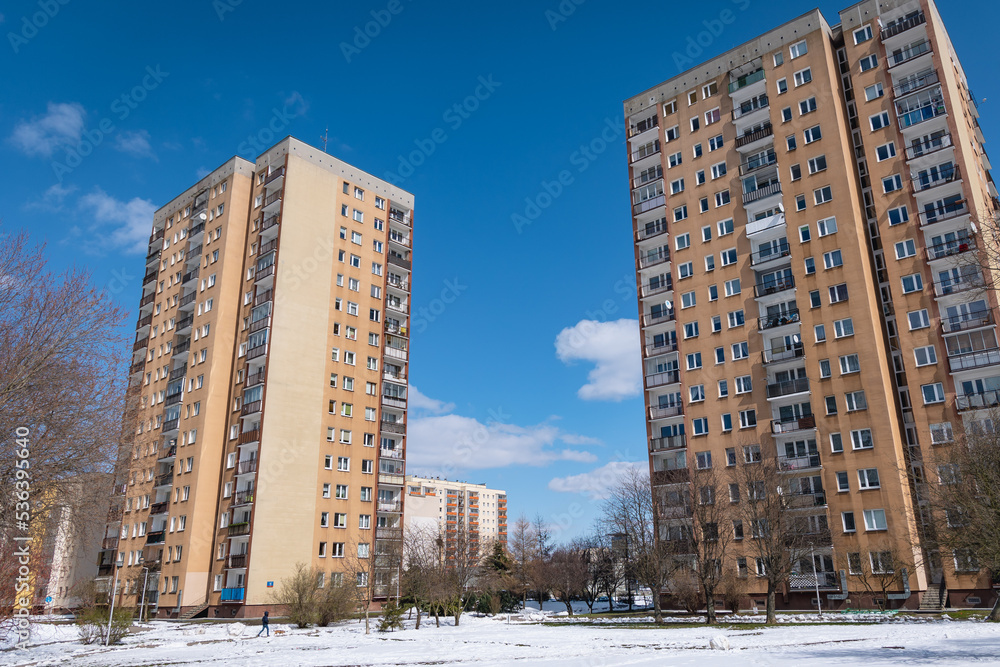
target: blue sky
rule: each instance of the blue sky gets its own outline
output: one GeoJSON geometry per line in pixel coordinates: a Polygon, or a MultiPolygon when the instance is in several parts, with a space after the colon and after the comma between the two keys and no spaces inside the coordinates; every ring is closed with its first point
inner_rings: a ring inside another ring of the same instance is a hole
{"type": "MultiPolygon", "coordinates": [[[[634,463],[645,467],[645,438],[621,101],[695,65],[683,53],[727,9],[739,16],[694,57],[705,60],[814,7],[786,0],[708,0],[697,3],[648,3],[631,9],[609,0],[457,3],[404,0],[340,3],[227,0],[161,3],[87,3],[77,0],[6,2],[0,20],[3,85],[0,95],[0,155],[4,164],[0,214],[6,232],[25,228],[47,245],[55,268],[82,263],[129,307],[136,305],[152,211],[236,153],[248,158],[288,133],[315,145],[329,127],[329,152],[376,175],[391,178],[416,195],[412,377],[410,470],[482,482],[509,490],[511,516],[542,514],[565,539],[588,531],[613,472],[634,463]]],[[[978,99],[987,138],[998,125],[994,3],[986,0],[944,0],[941,10],[978,99]]],[[[819,5],[831,23],[847,2],[819,5]]]]}

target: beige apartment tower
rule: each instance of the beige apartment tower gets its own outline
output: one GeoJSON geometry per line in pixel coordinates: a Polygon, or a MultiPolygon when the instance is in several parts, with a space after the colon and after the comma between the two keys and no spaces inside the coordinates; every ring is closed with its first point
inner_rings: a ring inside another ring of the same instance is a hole
{"type": "Polygon", "coordinates": [[[299,562],[320,568],[325,578],[370,586],[376,599],[395,589],[395,564],[402,533],[413,195],[293,138],[286,138],[251,162],[235,156],[154,214],[129,385],[136,402],[135,443],[115,490],[122,510],[112,515],[103,545],[99,572],[110,581],[117,576],[119,601],[131,607],[145,603],[160,617],[203,615],[225,617],[259,615],[271,593],[299,562]]]}
{"type": "MultiPolygon", "coordinates": [[[[928,485],[938,483],[937,471],[923,465],[1000,403],[1000,352],[996,339],[994,277],[974,262],[982,220],[993,218],[999,206],[973,94],[933,1],[868,0],[843,10],[832,28],[816,9],[624,102],[640,313],[649,458],[654,493],[685,498],[694,469],[727,468],[763,455],[775,456],[787,480],[782,484],[815,542],[815,551],[778,596],[779,607],[810,608],[817,572],[824,608],[848,606],[855,563],[880,567],[879,555],[895,548],[913,564],[885,602],[891,607],[992,605],[990,577],[961,554],[932,550],[934,525],[928,519],[928,485]]],[[[751,600],[762,599],[765,587],[747,547],[749,528],[723,566],[747,577],[751,600]]]]}
{"type": "Polygon", "coordinates": [[[450,558],[454,557],[457,549],[467,550],[467,554],[488,555],[494,543],[507,544],[507,493],[503,490],[493,489],[481,484],[415,476],[406,476],[406,494],[407,498],[404,516],[406,531],[429,531],[440,536],[443,540],[444,553],[450,558]]]}

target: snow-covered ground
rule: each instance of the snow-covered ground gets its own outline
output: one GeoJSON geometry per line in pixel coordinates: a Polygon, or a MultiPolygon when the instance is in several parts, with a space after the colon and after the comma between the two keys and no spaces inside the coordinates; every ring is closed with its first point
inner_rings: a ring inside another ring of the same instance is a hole
{"type": "Polygon", "coordinates": [[[611,627],[606,623],[572,622],[547,602],[545,611],[529,610],[522,614],[489,618],[465,614],[457,628],[449,620],[437,629],[432,620],[415,631],[412,620],[398,633],[364,635],[363,625],[353,622],[329,628],[300,629],[272,623],[271,638],[257,638],[258,625],[152,622],[111,649],[79,644],[74,625],[36,625],[29,649],[0,651],[0,665],[52,665],[136,667],[145,665],[336,666],[385,665],[502,665],[559,667],[676,665],[775,666],[882,665],[902,663],[943,665],[1000,664],[1000,627],[983,622],[893,618],[870,624],[805,625],[815,615],[787,616],[782,627],[735,629],[690,627],[690,622],[674,622],[663,628],[611,627]],[[545,625],[541,621],[562,621],[557,625],[545,625]]]}

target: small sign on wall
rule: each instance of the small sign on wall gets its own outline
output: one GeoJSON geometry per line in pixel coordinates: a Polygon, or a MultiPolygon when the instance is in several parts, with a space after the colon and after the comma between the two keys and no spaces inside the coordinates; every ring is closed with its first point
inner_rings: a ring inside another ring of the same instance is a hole
{"type": "Polygon", "coordinates": [[[267,588],[273,588],[274,586],[274,582],[272,581],[268,581],[266,585],[267,585],[267,588]]]}

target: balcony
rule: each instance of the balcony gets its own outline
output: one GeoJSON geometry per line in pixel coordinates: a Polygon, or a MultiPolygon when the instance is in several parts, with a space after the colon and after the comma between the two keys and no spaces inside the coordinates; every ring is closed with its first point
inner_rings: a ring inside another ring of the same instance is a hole
{"type": "Polygon", "coordinates": [[[643,269],[658,265],[670,261],[670,254],[668,250],[664,248],[659,248],[654,251],[640,254],[639,259],[639,268],[643,269]]]}
{"type": "Polygon", "coordinates": [[[658,115],[654,113],[654,115],[633,125],[630,125],[629,134],[629,138],[631,138],[648,131],[659,126],[658,115]]]}
{"type": "Polygon", "coordinates": [[[168,486],[172,485],[172,481],[174,476],[173,471],[165,474],[159,475],[154,478],[154,487],[168,486]]]}
{"type": "Polygon", "coordinates": [[[244,385],[245,388],[249,388],[261,384],[263,384],[266,378],[266,371],[264,367],[261,367],[260,369],[247,375],[244,385]]]}
{"type": "Polygon", "coordinates": [[[260,428],[240,432],[238,443],[241,445],[248,444],[260,441],[260,428]]]}
{"type": "Polygon", "coordinates": [[[395,312],[400,313],[404,315],[408,314],[408,306],[402,302],[390,300],[386,302],[386,310],[395,312]]]}
{"type": "Polygon", "coordinates": [[[927,21],[923,12],[900,19],[886,25],[880,32],[880,37],[883,41],[923,24],[927,21]]]}
{"type": "Polygon", "coordinates": [[[776,153],[772,150],[766,153],[764,157],[750,160],[741,163],[739,171],[741,177],[759,170],[776,164],[777,160],[776,153]]]}
{"type": "Polygon", "coordinates": [[[406,326],[402,326],[397,323],[387,321],[384,326],[386,333],[403,337],[408,337],[408,329],[406,326]]]}
{"type": "Polygon", "coordinates": [[[380,457],[384,458],[400,460],[404,459],[404,451],[400,448],[389,449],[385,448],[380,448],[380,457]]]}
{"type": "Polygon", "coordinates": [[[223,588],[221,592],[220,601],[223,602],[242,602],[244,598],[245,588],[241,587],[237,588],[223,588]]]}
{"type": "Polygon", "coordinates": [[[732,94],[748,86],[765,79],[765,72],[762,68],[750,73],[739,77],[728,85],[728,92],[732,94]]]}
{"type": "Polygon", "coordinates": [[[769,108],[769,97],[765,94],[745,101],[735,107],[732,113],[733,121],[747,115],[769,108]]]}
{"type": "MultiPolygon", "coordinates": [[[[817,586],[821,589],[841,590],[836,572],[816,572],[815,575],[809,571],[805,573],[794,573],[789,576],[789,587],[793,590],[805,590],[814,591],[817,586]]],[[[830,544],[830,532],[826,531],[823,535],[817,534],[816,539],[816,543],[826,544],[830,544]]]]}
{"type": "Polygon", "coordinates": [[[236,537],[250,534],[250,526],[249,522],[241,522],[239,523],[230,524],[227,528],[227,533],[228,537],[236,537]]]}
{"type": "Polygon", "coordinates": [[[408,282],[403,280],[394,280],[390,278],[386,283],[388,287],[389,287],[401,290],[405,292],[409,292],[410,290],[408,282]]]}
{"type": "Polygon", "coordinates": [[[821,463],[819,453],[815,453],[810,455],[793,457],[783,456],[777,456],[778,470],[782,472],[791,472],[821,468],[821,463]]]}
{"type": "Polygon", "coordinates": [[[178,430],[179,426],[179,418],[170,420],[164,421],[162,425],[162,432],[165,433],[172,432],[178,430]]]}
{"type": "Polygon", "coordinates": [[[790,256],[790,248],[787,243],[783,243],[776,246],[769,246],[765,249],[751,254],[751,266],[757,266],[775,261],[790,256]]]}
{"type": "Polygon", "coordinates": [[[398,266],[408,271],[411,270],[411,261],[390,252],[387,258],[388,263],[393,265],[398,266]]]}
{"type": "Polygon", "coordinates": [[[146,540],[146,545],[155,544],[161,544],[165,542],[166,530],[161,530],[159,531],[147,533],[146,540]]]}
{"type": "Polygon", "coordinates": [[[952,147],[951,134],[944,134],[933,139],[924,140],[910,144],[906,149],[906,156],[908,160],[912,160],[936,153],[937,152],[952,147]]]}
{"type": "Polygon", "coordinates": [[[956,396],[955,403],[955,408],[960,412],[984,409],[992,409],[1000,407],[1000,390],[988,390],[983,392],[956,396]]]}
{"type": "Polygon", "coordinates": [[[669,292],[673,290],[672,281],[672,277],[668,275],[666,281],[655,285],[647,284],[642,286],[641,291],[642,299],[669,292]]]}
{"type": "Polygon", "coordinates": [[[665,206],[665,197],[664,193],[633,205],[633,216],[637,216],[652,210],[665,206]]]}
{"type": "Polygon", "coordinates": [[[808,509],[812,508],[825,507],[827,504],[826,494],[823,492],[815,493],[790,493],[784,496],[785,502],[785,506],[790,509],[808,509]]]}
{"type": "Polygon", "coordinates": [[[162,448],[160,454],[158,458],[158,462],[162,462],[169,459],[173,459],[176,457],[177,449],[177,445],[175,444],[168,447],[162,448]]]}
{"type": "Polygon", "coordinates": [[[190,350],[191,344],[191,339],[186,339],[182,341],[182,342],[172,346],[171,351],[175,358],[185,354],[190,350]]]}
{"type": "Polygon", "coordinates": [[[271,230],[277,231],[277,227],[279,224],[279,217],[276,213],[265,217],[261,225],[261,232],[262,236],[266,232],[270,236],[271,230]]]}
{"type": "Polygon", "coordinates": [[[762,363],[765,364],[779,363],[802,358],[804,357],[804,346],[801,344],[786,347],[774,348],[766,350],[762,353],[762,363]]]}
{"type": "Polygon", "coordinates": [[[683,405],[677,405],[675,406],[653,406],[649,408],[650,419],[661,419],[684,416],[683,405]]]}
{"type": "Polygon", "coordinates": [[[675,312],[673,311],[662,310],[655,313],[643,313],[643,326],[648,327],[675,321],[676,317],[675,312]]]}
{"type": "Polygon", "coordinates": [[[391,396],[383,394],[382,397],[382,404],[389,407],[402,409],[406,409],[407,405],[407,401],[405,397],[391,396]]]}
{"type": "Polygon", "coordinates": [[[678,348],[676,341],[671,341],[658,344],[649,344],[644,346],[644,356],[647,357],[656,356],[673,352],[676,352],[678,348]]]}
{"type": "Polygon", "coordinates": [[[285,177],[285,167],[283,166],[273,170],[269,173],[265,179],[264,183],[265,187],[271,184],[278,179],[285,177]]]}
{"type": "Polygon", "coordinates": [[[157,260],[162,250],[162,244],[150,250],[146,257],[146,262],[148,266],[153,260],[157,260]]]}
{"type": "Polygon", "coordinates": [[[174,405],[181,402],[183,394],[183,391],[178,391],[173,393],[166,395],[164,399],[164,405],[169,406],[174,405]]]}
{"type": "Polygon", "coordinates": [[[390,209],[388,218],[392,222],[397,223],[410,228],[410,221],[407,215],[403,212],[399,210],[395,209],[390,209]]]}
{"type": "Polygon", "coordinates": [[[914,191],[918,193],[922,193],[943,185],[961,180],[961,173],[959,167],[950,164],[939,167],[937,172],[932,174],[923,174],[913,178],[914,191]]]}
{"type": "Polygon", "coordinates": [[[651,472],[651,485],[658,486],[678,484],[687,484],[690,480],[690,476],[687,468],[656,471],[651,472]]]}
{"type": "Polygon", "coordinates": [[[387,513],[402,513],[402,503],[398,501],[392,502],[383,502],[379,501],[377,505],[377,511],[387,513]]]}
{"type": "Polygon", "coordinates": [[[259,282],[274,275],[276,267],[276,264],[271,264],[256,271],[254,278],[255,282],[259,282]]]}
{"type": "Polygon", "coordinates": [[[755,284],[754,289],[755,298],[759,298],[775,294],[795,288],[794,276],[787,276],[777,280],[755,284]]]}
{"type": "Polygon", "coordinates": [[[178,304],[179,308],[185,308],[186,306],[193,305],[197,297],[197,293],[193,291],[190,293],[182,296],[178,304]]]}
{"type": "Polygon", "coordinates": [[[249,459],[247,460],[242,460],[237,463],[236,471],[235,475],[242,475],[255,473],[257,469],[257,459],[249,459]]]}
{"type": "Polygon", "coordinates": [[[762,128],[752,132],[744,134],[735,140],[735,147],[739,149],[750,145],[768,138],[773,135],[773,127],[771,124],[767,124],[762,128]]]}
{"type": "Polygon", "coordinates": [[[384,355],[386,358],[390,358],[406,362],[407,359],[407,350],[405,349],[390,346],[384,347],[384,355]]]}
{"type": "Polygon", "coordinates": [[[982,276],[978,272],[974,275],[964,275],[959,279],[950,279],[943,281],[934,281],[934,290],[937,297],[946,296],[976,289],[981,289],[985,288],[985,283],[982,276]]]}
{"type": "Polygon", "coordinates": [[[931,52],[930,41],[924,40],[907,48],[893,53],[887,56],[887,65],[889,70],[891,70],[899,65],[913,60],[931,52]]]}
{"type": "Polygon", "coordinates": [[[228,556],[227,567],[231,569],[242,569],[247,567],[248,555],[245,553],[241,554],[235,554],[228,556]]]}
{"type": "Polygon", "coordinates": [[[976,250],[977,246],[975,238],[967,237],[963,239],[952,241],[948,241],[928,246],[926,250],[928,261],[938,260],[976,250]]]}
{"type": "Polygon", "coordinates": [[[791,433],[808,430],[812,430],[816,428],[815,416],[811,415],[801,416],[803,417],[781,420],[771,420],[771,432],[778,435],[791,433]]]}
{"type": "Polygon", "coordinates": [[[133,354],[148,347],[148,336],[144,336],[144,337],[134,343],[133,348],[133,354]]]}
{"type": "Polygon", "coordinates": [[[384,433],[388,433],[404,435],[406,430],[405,423],[384,421],[381,422],[381,431],[384,433]]]}
{"type": "Polygon", "coordinates": [[[402,537],[402,532],[399,527],[393,527],[377,527],[375,535],[377,540],[400,540],[402,537]]]}
{"type": "Polygon", "coordinates": [[[177,333],[181,333],[192,326],[193,322],[193,315],[188,315],[179,320],[176,325],[176,329],[177,333]]]}
{"type": "Polygon", "coordinates": [[[898,118],[900,130],[904,130],[922,123],[947,113],[943,101],[933,101],[910,111],[899,114],[898,118]]]}
{"type": "Polygon", "coordinates": [[[762,317],[758,319],[758,330],[763,331],[788,325],[800,323],[800,314],[796,307],[785,312],[775,315],[762,317]]]}
{"type": "Polygon", "coordinates": [[[241,416],[245,417],[254,414],[261,412],[262,401],[258,400],[246,404],[242,406],[241,411],[241,416]]]}
{"type": "Polygon", "coordinates": [[[655,438],[651,438],[649,442],[649,448],[651,452],[681,449],[686,448],[686,437],[683,433],[678,435],[655,438]]]}
{"type": "Polygon", "coordinates": [[[810,386],[808,378],[796,378],[796,379],[770,384],[766,386],[766,397],[770,400],[798,394],[810,392],[810,386]]]}
{"type": "Polygon", "coordinates": [[[236,491],[233,495],[230,502],[231,506],[238,506],[252,504],[255,492],[253,489],[243,489],[245,490],[236,491]]]}
{"type": "Polygon", "coordinates": [[[396,486],[403,486],[405,483],[405,477],[403,473],[390,473],[380,472],[378,476],[379,480],[379,484],[386,484],[396,486]]]}
{"type": "Polygon", "coordinates": [[[658,164],[644,171],[632,180],[632,189],[637,188],[652,183],[661,179],[663,174],[663,166],[658,164]]]}
{"type": "Polygon", "coordinates": [[[645,385],[648,390],[656,387],[680,383],[679,370],[672,370],[653,374],[645,377],[645,385]]]}
{"type": "Polygon", "coordinates": [[[164,514],[168,513],[169,509],[169,502],[165,501],[163,502],[153,503],[150,507],[150,515],[157,515],[164,514]]]}
{"type": "Polygon", "coordinates": [[[112,550],[117,549],[119,541],[119,537],[107,537],[102,540],[102,550],[112,550]]]}
{"type": "Polygon", "coordinates": [[[651,156],[660,153],[660,142],[658,139],[648,144],[643,146],[630,154],[630,163],[634,163],[651,156]]]}
{"type": "Polygon", "coordinates": [[[265,198],[263,206],[265,211],[270,207],[275,204],[280,204],[282,197],[282,192],[278,191],[270,195],[265,198]]]}
{"type": "Polygon", "coordinates": [[[98,566],[98,576],[101,577],[110,576],[113,574],[114,564],[103,564],[98,566]]]}
{"type": "Polygon", "coordinates": [[[994,348],[993,349],[983,350],[956,355],[948,357],[949,366],[952,373],[969,370],[977,369],[1000,364],[1000,349],[994,348]]]}
{"type": "Polygon", "coordinates": [[[190,227],[188,234],[189,243],[192,242],[204,232],[206,225],[207,224],[203,221],[190,227]]]}
{"type": "Polygon", "coordinates": [[[943,334],[954,333],[968,330],[990,326],[994,325],[994,318],[991,310],[973,312],[966,315],[962,315],[941,319],[943,334]]]}
{"type": "Polygon", "coordinates": [[[921,222],[921,226],[924,227],[940,222],[947,221],[969,214],[965,200],[960,200],[941,206],[926,208],[918,214],[921,222]]]}
{"type": "Polygon", "coordinates": [[[782,194],[781,182],[775,181],[763,187],[761,187],[749,192],[742,193],[742,200],[744,205],[752,203],[774,195],[782,194]]]}
{"type": "Polygon", "coordinates": [[[256,307],[272,300],[272,295],[273,291],[269,289],[265,292],[259,293],[254,297],[253,303],[253,307],[256,307]]]}
{"type": "MultiPolygon", "coordinates": [[[[155,293],[151,293],[141,297],[139,307],[142,308],[148,305],[151,305],[155,300],[155,293]]],[[[139,327],[146,326],[142,324],[138,324],[139,327]]],[[[146,317],[149,317],[151,321],[151,315],[146,317]]],[[[145,317],[139,320],[141,322],[145,317]]]]}
{"type": "Polygon", "coordinates": [[[785,217],[782,212],[777,214],[754,220],[748,220],[746,228],[746,235],[750,236],[773,230],[779,231],[785,227],[785,217]]]}

